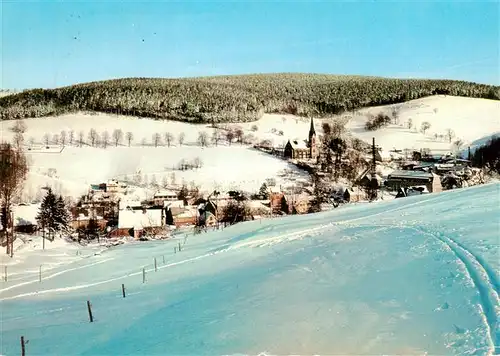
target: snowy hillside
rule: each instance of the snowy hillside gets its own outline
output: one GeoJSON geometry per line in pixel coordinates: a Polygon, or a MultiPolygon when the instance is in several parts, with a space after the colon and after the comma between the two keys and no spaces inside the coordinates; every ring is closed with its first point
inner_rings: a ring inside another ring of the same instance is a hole
{"type": "MultiPolygon", "coordinates": [[[[80,113],[55,117],[30,119],[24,120],[28,128],[24,135],[27,143],[32,140],[44,149],[28,150],[31,168],[26,187],[26,196],[34,195],[29,191],[37,192],[40,186],[48,184],[64,194],[77,196],[88,190],[88,184],[106,180],[112,178],[131,178],[135,173],[139,172],[150,181],[154,179],[160,184],[165,177],[172,183],[172,173],[177,184],[194,182],[204,190],[223,189],[242,189],[255,192],[267,178],[276,178],[277,184],[293,184],[298,180],[305,180],[307,176],[286,162],[256,151],[234,142],[230,147],[224,138],[217,146],[201,148],[197,143],[199,132],[207,132],[209,140],[214,130],[207,125],[196,125],[172,121],[163,121],[122,116],[100,114],[92,115],[80,113]],[[129,148],[125,138],[116,148],[113,142],[106,149],[89,147],[87,143],[82,147],[77,147],[78,134],[82,131],[85,142],[89,142],[88,133],[93,128],[100,135],[107,131],[110,136],[115,129],[120,129],[123,133],[132,132],[134,137],[129,148]],[[48,150],[41,144],[47,134],[52,142],[54,134],[60,137],[63,130],[66,134],[69,141],[69,131],[74,131],[74,144],[64,148],[51,142],[48,150]],[[198,157],[202,163],[202,167],[195,170],[181,171],[175,170],[182,160],[192,161],[198,157]],[[160,147],[154,147],[152,141],[153,134],[161,134],[160,147]],[[169,133],[173,136],[170,148],[164,139],[164,133],[169,133]],[[178,139],[181,134],[185,134],[185,139],[181,145],[178,139]]],[[[222,136],[227,128],[241,128],[245,136],[252,135],[251,141],[255,143],[265,139],[270,140],[277,145],[284,144],[288,138],[306,138],[310,124],[308,120],[285,115],[264,115],[261,120],[251,123],[223,125],[220,131],[222,136]]],[[[1,121],[0,126],[0,139],[11,142],[13,135],[10,129],[15,125],[15,121],[1,121]]]]}
{"type": "Polygon", "coordinates": [[[20,336],[28,339],[27,354],[89,355],[240,354],[378,354],[464,354],[489,355],[500,352],[499,303],[500,275],[498,229],[500,222],[500,184],[493,184],[442,193],[378,203],[353,205],[320,214],[244,223],[219,231],[188,237],[182,251],[174,254],[174,247],[185,242],[183,236],[169,241],[131,244],[111,249],[95,255],[95,249],[81,247],[77,257],[74,245],[39,252],[34,260],[33,247],[18,251],[16,261],[8,263],[12,279],[1,283],[0,300],[2,327],[1,354],[11,355],[20,353],[20,336]],[[95,322],[89,324],[86,301],[91,300],[95,322]],[[39,283],[38,264],[42,264],[43,280],[39,283]],[[142,283],[142,267],[147,268],[146,283],[142,283]],[[121,295],[122,282],[128,293],[124,300],[121,295]],[[154,272],[154,257],[158,260],[158,271],[154,272]]]}
{"type": "Polygon", "coordinates": [[[360,110],[347,125],[354,135],[366,141],[371,143],[372,137],[376,138],[377,145],[381,146],[386,151],[394,149],[413,149],[428,148],[434,151],[454,151],[453,143],[458,139],[462,139],[464,148],[475,141],[496,134],[500,134],[500,102],[492,100],[447,96],[432,96],[400,104],[369,108],[360,110]],[[366,131],[364,127],[368,114],[376,115],[381,112],[390,116],[394,107],[398,114],[399,125],[393,124],[376,131],[366,131]],[[422,122],[429,122],[431,126],[424,134],[420,132],[422,122]],[[448,137],[440,137],[441,135],[446,136],[447,129],[452,129],[455,134],[450,143],[448,137]],[[408,128],[409,119],[412,123],[412,129],[408,128]]]}

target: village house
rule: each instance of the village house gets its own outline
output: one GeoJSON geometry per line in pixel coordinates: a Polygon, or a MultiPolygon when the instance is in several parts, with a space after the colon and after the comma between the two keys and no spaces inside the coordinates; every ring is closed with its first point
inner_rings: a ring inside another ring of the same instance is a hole
{"type": "Polygon", "coordinates": [[[282,208],[285,213],[290,214],[308,214],[311,202],[313,197],[309,195],[304,193],[298,194],[284,194],[282,200],[282,208]]]}
{"type": "Polygon", "coordinates": [[[177,201],[178,199],[178,194],[176,191],[170,190],[160,190],[154,194],[153,199],[155,205],[162,205],[165,203],[163,202],[177,201]]]}
{"type": "Polygon", "coordinates": [[[21,233],[32,234],[36,232],[38,227],[36,217],[38,215],[40,204],[21,204],[13,207],[13,217],[14,231],[21,233]]]}
{"type": "Polygon", "coordinates": [[[106,191],[107,193],[116,194],[125,194],[128,186],[127,184],[123,182],[119,182],[116,180],[109,180],[106,184],[106,191]]]}
{"type": "Polygon", "coordinates": [[[83,215],[89,217],[102,216],[104,220],[108,221],[110,225],[115,226],[118,224],[118,206],[119,208],[118,200],[107,195],[107,193],[106,193],[82,197],[75,206],[72,206],[70,210],[72,218],[75,220],[83,215]]]}
{"type": "Polygon", "coordinates": [[[271,213],[274,214],[279,214],[282,210],[282,203],[284,195],[280,188],[276,187],[269,187],[268,189],[268,193],[270,208],[271,213]]]}
{"type": "Polygon", "coordinates": [[[148,232],[156,235],[157,234],[164,229],[166,219],[164,206],[143,206],[139,201],[121,201],[118,219],[118,226],[117,230],[113,231],[113,236],[125,236],[130,235],[130,232],[133,231],[133,237],[137,239],[145,233],[148,232]]]}
{"type": "Polygon", "coordinates": [[[439,176],[433,173],[419,171],[401,170],[397,170],[399,171],[394,171],[388,175],[386,182],[386,186],[394,190],[400,190],[400,188],[407,188],[417,186],[425,186],[429,192],[434,193],[442,191],[441,181],[439,176]]]}
{"type": "Polygon", "coordinates": [[[198,215],[196,207],[189,206],[185,206],[183,201],[179,201],[164,202],[165,214],[165,221],[166,225],[174,226],[178,227],[187,226],[193,226],[197,224],[198,220],[198,215]]]}
{"type": "Polygon", "coordinates": [[[311,118],[310,128],[308,137],[308,141],[291,140],[293,141],[288,140],[287,144],[285,145],[284,152],[284,158],[291,159],[303,160],[310,159],[317,159],[319,155],[319,151],[317,145],[317,139],[313,119],[311,118]]]}
{"type": "Polygon", "coordinates": [[[80,216],[73,217],[70,223],[70,225],[73,229],[77,230],[82,229],[84,230],[88,228],[91,220],[94,220],[99,230],[103,231],[107,228],[108,221],[101,216],[96,216],[94,217],[82,214],[78,215],[80,216]]]}
{"type": "Polygon", "coordinates": [[[214,227],[216,226],[218,221],[217,220],[216,216],[211,212],[207,210],[207,211],[202,212],[199,217],[199,221],[198,225],[201,226],[210,227],[214,227]]]}
{"type": "Polygon", "coordinates": [[[173,217],[173,221],[176,228],[190,226],[195,226],[198,222],[198,215],[196,211],[197,210],[189,209],[185,209],[181,212],[173,217]]]}
{"type": "Polygon", "coordinates": [[[266,200],[252,200],[247,203],[247,206],[253,219],[259,219],[270,215],[270,208],[266,205],[270,202],[266,200]]]}
{"type": "Polygon", "coordinates": [[[91,184],[90,187],[89,194],[91,194],[101,192],[107,193],[110,195],[121,194],[125,194],[127,189],[127,184],[123,182],[119,182],[116,180],[109,180],[108,182],[104,183],[95,184],[91,184]]]}

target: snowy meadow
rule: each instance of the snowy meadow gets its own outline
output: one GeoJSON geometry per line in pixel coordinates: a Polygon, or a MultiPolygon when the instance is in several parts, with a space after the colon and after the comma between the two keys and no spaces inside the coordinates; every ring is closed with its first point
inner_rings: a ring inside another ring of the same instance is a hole
{"type": "Polygon", "coordinates": [[[491,355],[499,352],[499,271],[500,184],[482,186],[385,202],[353,205],[330,212],[243,223],[226,229],[199,235],[179,236],[168,241],[131,244],[104,250],[56,242],[55,247],[42,252],[39,246],[17,251],[18,260],[8,266],[13,278],[1,283],[0,306],[2,313],[1,354],[19,354],[21,335],[28,339],[27,354],[101,355],[176,354],[325,354],[462,354],[491,355]],[[91,302],[94,323],[89,322],[86,300],[91,302]],[[40,283],[38,265],[42,265],[44,275],[40,283]],[[126,287],[126,298],[122,296],[121,284],[126,287]],[[173,252],[180,243],[182,251],[173,252]]]}

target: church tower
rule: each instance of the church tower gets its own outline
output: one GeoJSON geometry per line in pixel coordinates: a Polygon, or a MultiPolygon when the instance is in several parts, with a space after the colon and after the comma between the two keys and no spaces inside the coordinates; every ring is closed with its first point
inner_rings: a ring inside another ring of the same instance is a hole
{"type": "Polygon", "coordinates": [[[308,142],[310,157],[312,159],[317,159],[318,155],[318,150],[317,145],[316,134],[314,126],[313,118],[311,116],[310,128],[308,138],[308,142]]]}

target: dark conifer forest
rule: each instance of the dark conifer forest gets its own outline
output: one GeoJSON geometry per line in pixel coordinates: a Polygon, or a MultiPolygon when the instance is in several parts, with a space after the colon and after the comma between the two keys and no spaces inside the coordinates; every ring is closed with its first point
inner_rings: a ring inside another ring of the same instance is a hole
{"type": "Polygon", "coordinates": [[[317,74],[289,74],[283,73],[172,79],[130,78],[93,82],[52,89],[33,89],[0,98],[0,119],[6,120],[57,115],[79,111],[92,111],[198,123],[211,122],[241,122],[257,120],[263,113],[287,113],[305,116],[323,116],[355,110],[362,107],[397,103],[437,94],[500,100],[500,87],[455,80],[399,79],[374,77],[329,75],[317,74]]]}

